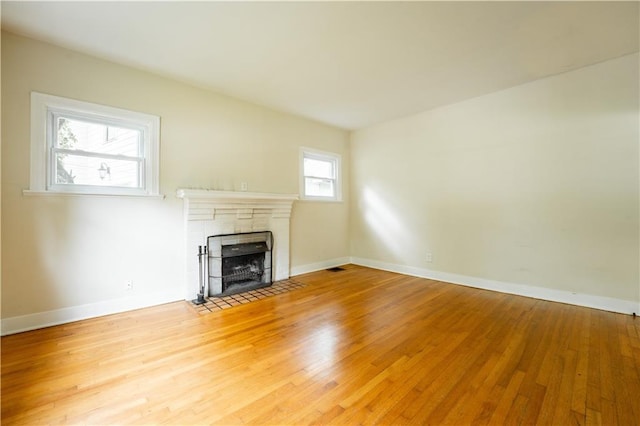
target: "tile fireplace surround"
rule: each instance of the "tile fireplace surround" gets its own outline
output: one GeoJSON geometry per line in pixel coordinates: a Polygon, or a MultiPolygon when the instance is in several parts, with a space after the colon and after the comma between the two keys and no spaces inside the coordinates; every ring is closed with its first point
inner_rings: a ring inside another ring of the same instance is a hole
{"type": "Polygon", "coordinates": [[[261,231],[271,231],[274,237],[273,256],[273,281],[289,279],[290,270],[289,257],[290,237],[290,219],[293,202],[298,199],[298,194],[278,194],[188,189],[177,189],[177,197],[184,200],[185,262],[186,300],[194,299],[199,290],[197,247],[206,245],[206,238],[211,235],[261,231]]]}

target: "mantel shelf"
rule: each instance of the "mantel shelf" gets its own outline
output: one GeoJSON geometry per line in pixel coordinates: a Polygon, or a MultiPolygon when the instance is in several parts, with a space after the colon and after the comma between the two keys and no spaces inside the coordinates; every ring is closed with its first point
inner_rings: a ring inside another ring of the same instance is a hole
{"type": "Polygon", "coordinates": [[[278,202],[285,202],[292,203],[300,198],[297,194],[287,194],[265,193],[248,192],[226,191],[195,189],[177,189],[177,197],[183,199],[189,199],[208,200],[218,202],[245,203],[250,203],[265,202],[269,203],[278,202]]]}

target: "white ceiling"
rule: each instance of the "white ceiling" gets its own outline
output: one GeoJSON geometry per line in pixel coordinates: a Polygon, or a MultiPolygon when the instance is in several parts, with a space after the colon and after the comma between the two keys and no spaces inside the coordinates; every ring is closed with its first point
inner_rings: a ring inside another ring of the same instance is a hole
{"type": "Polygon", "coordinates": [[[639,39],[639,2],[195,2],[2,2],[2,28],[9,31],[152,72],[252,102],[296,114],[346,129],[355,129],[488,93],[638,51],[639,39]]]}

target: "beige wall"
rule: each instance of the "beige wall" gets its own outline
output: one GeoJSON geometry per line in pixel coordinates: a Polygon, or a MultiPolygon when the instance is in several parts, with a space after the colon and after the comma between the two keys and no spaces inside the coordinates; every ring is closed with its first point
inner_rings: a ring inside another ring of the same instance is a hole
{"type": "Polygon", "coordinates": [[[7,33],[2,34],[2,317],[6,318],[116,300],[166,299],[183,293],[183,241],[182,200],[176,199],[175,190],[180,187],[224,189],[238,189],[241,181],[247,182],[252,192],[298,193],[299,146],[306,146],[341,154],[344,159],[345,190],[343,203],[322,203],[298,202],[294,204],[291,238],[291,266],[295,268],[348,256],[348,133],[342,130],[219,95],[157,76],[7,33]],[[166,199],[76,196],[24,196],[22,190],[29,188],[29,91],[34,91],[159,115],[161,119],[161,159],[160,188],[166,199]],[[134,291],[125,292],[125,280],[134,281],[134,291]]]}
{"type": "MultiPolygon", "coordinates": [[[[0,104],[0,225],[2,222],[2,164],[2,118],[1,120],[2,114],[1,101],[0,104]]],[[[0,319],[2,316],[2,307],[1,305],[2,295],[2,243],[1,245],[2,237],[2,226],[0,226],[0,319]]],[[[0,30],[0,59],[1,57],[2,33],[0,30]]],[[[0,100],[2,97],[2,89],[0,83],[0,100]]],[[[1,80],[1,65],[0,67],[0,82],[1,80]]],[[[0,5],[0,11],[1,9],[1,3],[0,5]]],[[[0,15],[1,17],[1,10],[0,15]]]]}
{"type": "Polygon", "coordinates": [[[640,302],[639,265],[639,177],[638,58],[636,54],[357,131],[352,134],[352,164],[351,255],[357,258],[489,280],[640,302]],[[425,260],[428,251],[434,255],[431,264],[425,260]]]}

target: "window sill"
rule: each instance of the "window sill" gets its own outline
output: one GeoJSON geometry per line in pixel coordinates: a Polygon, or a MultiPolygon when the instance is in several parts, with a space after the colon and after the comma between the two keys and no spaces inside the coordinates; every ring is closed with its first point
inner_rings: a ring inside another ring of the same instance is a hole
{"type": "Polygon", "coordinates": [[[158,199],[162,200],[167,197],[163,194],[154,195],[138,194],[123,194],[103,193],[81,192],[68,192],[54,191],[32,190],[23,190],[22,192],[24,196],[35,197],[80,197],[84,196],[93,197],[111,197],[134,198],[158,199]]]}
{"type": "Polygon", "coordinates": [[[300,196],[299,201],[307,202],[311,202],[332,203],[341,203],[344,201],[341,199],[327,199],[323,198],[307,197],[300,196]]]}

